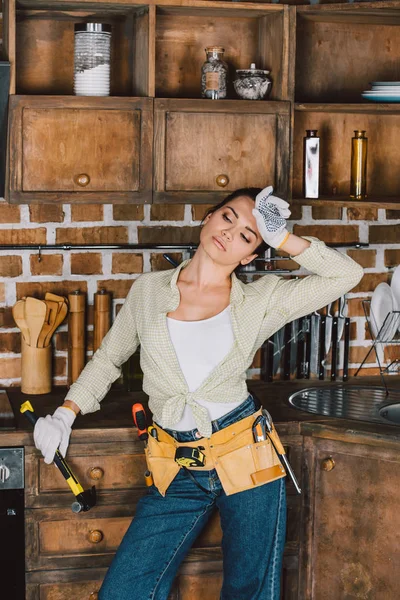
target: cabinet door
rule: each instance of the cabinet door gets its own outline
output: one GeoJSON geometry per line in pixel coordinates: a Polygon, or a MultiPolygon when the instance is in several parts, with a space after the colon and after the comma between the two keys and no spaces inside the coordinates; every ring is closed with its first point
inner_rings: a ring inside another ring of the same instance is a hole
{"type": "Polygon", "coordinates": [[[115,199],[138,202],[151,201],[152,99],[69,97],[39,97],[13,96],[10,105],[10,201],[23,202],[46,200],[55,201],[111,202],[115,199]]]}
{"type": "Polygon", "coordinates": [[[191,100],[167,100],[155,99],[155,202],[184,202],[217,202],[233,190],[243,187],[262,187],[273,185],[277,193],[286,197],[289,173],[289,104],[282,102],[263,102],[191,100]]]}
{"type": "Polygon", "coordinates": [[[400,500],[398,491],[400,484],[400,464],[399,451],[376,446],[325,440],[317,440],[312,451],[312,440],[307,439],[312,458],[311,479],[314,491],[314,506],[310,508],[313,514],[309,524],[310,530],[308,549],[309,555],[303,564],[308,564],[309,576],[308,594],[304,589],[304,597],[315,599],[336,600],[349,600],[360,598],[367,600],[393,600],[399,597],[398,574],[400,570],[400,500]]]}

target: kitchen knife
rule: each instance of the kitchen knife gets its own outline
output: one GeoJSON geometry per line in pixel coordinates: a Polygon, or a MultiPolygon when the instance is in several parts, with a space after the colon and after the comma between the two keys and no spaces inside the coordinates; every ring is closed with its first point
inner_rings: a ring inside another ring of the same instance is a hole
{"type": "Polygon", "coordinates": [[[335,316],[332,321],[332,342],[331,365],[331,380],[334,381],[336,380],[337,360],[338,336],[338,323],[339,317],[335,316]]]}
{"type": "Polygon", "coordinates": [[[326,320],[326,316],[322,314],[320,321],[320,326],[319,349],[319,370],[318,377],[319,375],[319,380],[323,380],[325,375],[324,361],[325,353],[325,336],[326,320]]]}
{"type": "Polygon", "coordinates": [[[283,380],[290,380],[291,366],[291,355],[292,333],[292,323],[287,323],[284,328],[284,338],[283,361],[283,380]]]}
{"type": "Polygon", "coordinates": [[[319,373],[320,340],[320,332],[321,324],[320,326],[321,316],[318,312],[314,312],[311,316],[310,323],[310,330],[311,328],[310,337],[309,349],[310,359],[310,375],[318,375],[319,373]]]}
{"type": "Polygon", "coordinates": [[[346,316],[345,320],[344,331],[344,347],[343,370],[343,381],[348,381],[348,375],[349,353],[350,331],[350,318],[346,316]]]}
{"type": "Polygon", "coordinates": [[[273,337],[264,342],[261,351],[261,379],[265,382],[273,382],[273,366],[274,352],[274,348],[273,337]]]}

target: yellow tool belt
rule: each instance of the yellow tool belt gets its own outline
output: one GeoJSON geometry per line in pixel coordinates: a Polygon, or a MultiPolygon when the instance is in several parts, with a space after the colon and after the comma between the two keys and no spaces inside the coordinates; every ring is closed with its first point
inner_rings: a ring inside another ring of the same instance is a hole
{"type": "MultiPolygon", "coordinates": [[[[169,486],[181,468],[175,460],[176,449],[183,446],[194,448],[200,447],[202,452],[205,456],[205,465],[200,467],[190,467],[191,471],[216,469],[225,493],[229,495],[271,482],[287,475],[273,446],[269,439],[254,443],[252,428],[255,419],[261,414],[260,410],[251,415],[213,434],[208,438],[201,438],[195,441],[180,443],[157,425],[153,423],[157,431],[158,439],[150,435],[148,439],[148,445],[145,450],[148,469],[152,473],[154,484],[164,497],[169,486]]],[[[284,449],[274,427],[269,437],[271,437],[279,453],[284,454],[284,449]]]]}

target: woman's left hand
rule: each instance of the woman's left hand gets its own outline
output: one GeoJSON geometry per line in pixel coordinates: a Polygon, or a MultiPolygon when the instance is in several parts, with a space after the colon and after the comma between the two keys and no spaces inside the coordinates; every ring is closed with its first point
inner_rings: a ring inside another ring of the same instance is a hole
{"type": "Polygon", "coordinates": [[[288,203],[282,199],[272,195],[273,190],[273,186],[267,186],[256,196],[255,207],[252,212],[256,220],[257,226],[264,241],[270,246],[274,248],[278,248],[285,243],[289,235],[286,225],[286,219],[288,219],[291,213],[288,203]]]}

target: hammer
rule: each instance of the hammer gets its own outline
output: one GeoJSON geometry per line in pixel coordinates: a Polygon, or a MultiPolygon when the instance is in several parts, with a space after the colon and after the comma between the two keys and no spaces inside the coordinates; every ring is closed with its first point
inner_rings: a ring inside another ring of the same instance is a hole
{"type": "MultiPolygon", "coordinates": [[[[84,490],[70,468],[60,452],[57,448],[54,458],[54,462],[67,482],[76,499],[72,504],[71,508],[74,513],[86,512],[96,505],[96,490],[95,486],[88,490],[84,490]]],[[[38,418],[34,412],[31,402],[27,401],[20,406],[20,412],[24,414],[32,425],[34,426],[38,418]]]]}

